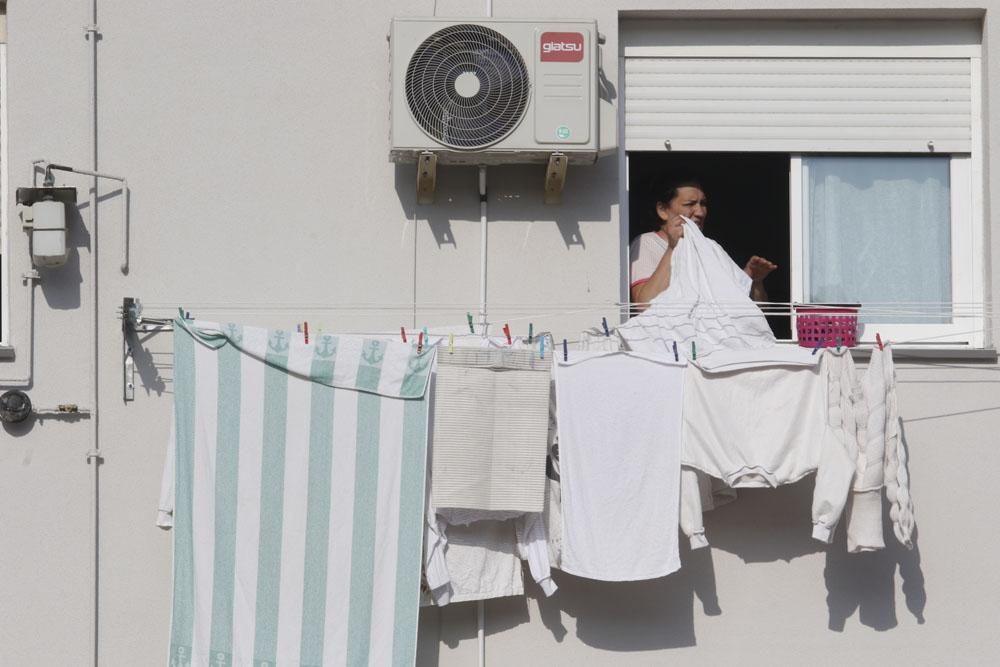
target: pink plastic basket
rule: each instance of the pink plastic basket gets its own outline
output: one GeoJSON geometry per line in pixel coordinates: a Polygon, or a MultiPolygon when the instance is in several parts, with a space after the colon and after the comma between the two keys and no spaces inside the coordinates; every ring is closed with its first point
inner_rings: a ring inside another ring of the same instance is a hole
{"type": "Polygon", "coordinates": [[[819,347],[836,347],[840,337],[840,346],[853,347],[856,343],[858,324],[857,313],[859,306],[827,306],[795,305],[797,338],[800,346],[812,348],[819,347]]]}

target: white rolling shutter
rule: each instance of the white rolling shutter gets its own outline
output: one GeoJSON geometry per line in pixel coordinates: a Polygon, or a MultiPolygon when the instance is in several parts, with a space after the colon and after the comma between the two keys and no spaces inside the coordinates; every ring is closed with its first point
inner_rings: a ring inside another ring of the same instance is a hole
{"type": "Polygon", "coordinates": [[[625,140],[626,150],[832,152],[970,152],[972,143],[973,102],[971,58],[863,58],[829,57],[801,58],[771,57],[747,58],[665,57],[625,57],[625,140]]]}

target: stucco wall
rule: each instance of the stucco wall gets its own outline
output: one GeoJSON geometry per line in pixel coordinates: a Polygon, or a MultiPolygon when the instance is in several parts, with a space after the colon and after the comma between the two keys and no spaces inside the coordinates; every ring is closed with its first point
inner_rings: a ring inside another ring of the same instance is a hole
{"type": "MultiPolygon", "coordinates": [[[[170,595],[170,537],[153,526],[170,409],[170,334],[150,337],[137,354],[139,386],[135,403],[121,402],[121,340],[115,311],[124,296],[140,297],[158,315],[179,304],[199,316],[286,327],[304,319],[331,331],[369,331],[407,326],[460,324],[479,302],[479,209],[474,168],[442,168],[436,205],[415,206],[412,169],[387,162],[387,31],[392,15],[428,15],[434,3],[292,3],[99,0],[98,167],[129,179],[132,270],[121,276],[119,195],[113,184],[102,184],[98,218],[100,423],[100,658],[106,665],[153,664],[166,652],[170,595]],[[411,309],[412,302],[449,306],[411,309]]],[[[847,559],[840,541],[827,551],[807,538],[809,484],[750,494],[706,519],[714,545],[710,553],[688,554],[683,571],[661,581],[611,585],[556,575],[561,592],[542,603],[532,583],[529,598],[487,602],[487,656],[491,664],[647,664],[675,659],[691,662],[985,662],[1000,650],[994,623],[1000,615],[1000,578],[994,564],[999,545],[990,508],[997,498],[992,472],[1000,467],[1000,378],[996,367],[924,362],[900,368],[900,405],[907,427],[920,548],[847,559]]],[[[0,663],[86,665],[91,658],[93,495],[85,452],[92,447],[89,421],[46,420],[0,431],[0,601],[0,663]]],[[[543,206],[541,167],[502,167],[489,170],[489,299],[496,304],[607,304],[620,295],[619,163],[615,153],[615,100],[602,103],[602,145],[610,153],[592,167],[571,168],[562,207],[543,206]]],[[[38,158],[91,168],[90,47],[81,30],[90,20],[90,1],[34,0],[8,5],[9,187],[28,185],[30,160],[38,158]]],[[[85,205],[71,235],[74,248],[68,267],[44,273],[37,300],[33,400],[40,408],[70,402],[90,408],[93,216],[85,205]]],[[[902,8],[924,8],[927,16],[974,17],[986,9],[984,75],[996,81],[1000,2],[781,2],[655,2],[661,12],[760,9],[760,16],[842,15],[845,8],[898,16],[902,8]]],[[[604,75],[618,89],[618,12],[652,8],[653,2],[496,2],[495,15],[595,17],[608,42],[603,49],[604,75]]],[[[420,663],[471,664],[476,655],[474,604],[423,612],[420,663]]],[[[12,342],[19,357],[0,366],[0,378],[25,372],[26,291],[17,277],[28,268],[27,242],[7,201],[12,342]]],[[[1000,138],[987,132],[987,260],[1000,258],[989,198],[1000,193],[1000,138]]],[[[533,312],[534,325],[568,337],[616,312],[599,308],[574,315],[533,312]]],[[[441,0],[438,15],[479,15],[482,4],[441,0]]],[[[991,86],[986,100],[988,125],[1000,120],[1000,87],[991,86]]],[[[56,183],[77,186],[84,201],[90,180],[61,174],[56,183]]],[[[525,314],[510,307],[490,313],[494,321],[525,314]]],[[[989,273],[990,294],[1000,293],[1000,276],[989,273]]]]}

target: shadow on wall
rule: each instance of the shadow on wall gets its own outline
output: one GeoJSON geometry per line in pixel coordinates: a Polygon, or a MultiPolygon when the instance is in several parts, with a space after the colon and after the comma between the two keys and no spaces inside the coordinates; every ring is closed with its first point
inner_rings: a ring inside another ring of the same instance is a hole
{"type": "Polygon", "coordinates": [[[560,588],[554,598],[544,598],[536,586],[532,586],[531,592],[537,601],[542,621],[559,643],[568,632],[561,619],[563,612],[574,618],[578,639],[588,646],[609,651],[646,651],[695,646],[694,616],[695,600],[699,600],[704,616],[716,616],[722,613],[718,600],[711,549],[692,551],[682,542],[681,548],[682,570],[672,576],[646,581],[620,582],[602,582],[578,578],[557,572],[554,578],[560,588]],[[642,619],[636,623],[623,622],[623,619],[642,619]]]}
{"type": "MultiPolygon", "coordinates": [[[[899,542],[893,532],[889,505],[883,495],[883,534],[886,548],[879,551],[857,554],[848,554],[846,548],[846,533],[842,524],[834,542],[828,550],[824,575],[828,592],[829,628],[840,633],[845,629],[846,621],[857,609],[859,622],[878,631],[890,630],[898,625],[895,601],[896,575],[897,569],[902,582],[902,590],[907,609],[921,625],[925,622],[924,613],[927,599],[924,576],[921,568],[917,527],[912,534],[913,549],[909,550],[899,542]]],[[[904,428],[902,435],[903,448],[908,451],[904,428]]]]}
{"type": "MultiPolygon", "coordinates": [[[[582,166],[571,165],[568,169],[562,204],[546,205],[543,198],[545,169],[543,165],[506,165],[489,167],[487,175],[488,206],[487,219],[492,223],[522,222],[555,223],[567,248],[587,246],[580,227],[580,221],[587,221],[611,223],[611,207],[619,201],[617,163],[614,157],[599,159],[594,165],[582,166]]],[[[395,164],[394,169],[394,187],[407,220],[426,222],[439,248],[447,246],[458,247],[452,228],[452,222],[480,222],[477,166],[438,166],[434,204],[416,205],[416,166],[412,164],[395,164]]]]}
{"type": "MultiPolygon", "coordinates": [[[[896,574],[898,570],[908,611],[923,624],[926,593],[915,534],[913,551],[901,546],[893,533],[888,503],[883,505],[886,549],[875,553],[848,554],[844,521],[829,548],[811,538],[811,503],[814,484],[811,476],[801,482],[772,489],[742,489],[736,503],[705,514],[705,526],[712,548],[691,551],[682,536],[681,547],[682,570],[665,578],[633,582],[599,582],[556,572],[552,573],[560,589],[553,598],[545,598],[526,572],[525,581],[526,595],[536,600],[541,620],[556,642],[562,642],[570,630],[563,623],[562,613],[575,619],[576,635],[582,643],[601,650],[625,652],[657,650],[696,646],[694,620],[696,599],[704,616],[721,615],[712,552],[716,548],[736,555],[747,563],[782,561],[826,551],[825,576],[830,631],[843,632],[847,620],[857,611],[860,624],[882,632],[898,626],[895,604],[896,574]],[[642,619],[633,624],[626,619],[642,619]]],[[[420,639],[417,664],[437,665],[442,644],[455,650],[461,642],[473,642],[472,651],[477,633],[476,604],[464,603],[422,610],[420,639]]],[[[530,621],[526,598],[514,597],[486,601],[486,637],[530,621]]]]}

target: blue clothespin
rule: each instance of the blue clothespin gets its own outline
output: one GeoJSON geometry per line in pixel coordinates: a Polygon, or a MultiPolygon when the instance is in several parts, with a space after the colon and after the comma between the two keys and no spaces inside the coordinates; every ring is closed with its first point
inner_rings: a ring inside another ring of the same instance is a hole
{"type": "Polygon", "coordinates": [[[528,339],[527,343],[532,344],[533,342],[533,323],[529,322],[528,339]]]}
{"type": "Polygon", "coordinates": [[[467,312],[467,320],[470,332],[470,333],[475,334],[475,332],[473,322],[473,318],[470,312],[467,312]]]}
{"type": "Polygon", "coordinates": [[[675,358],[675,362],[679,362],[679,355],[678,351],[677,342],[673,340],[672,348],[673,346],[673,353],[675,358]]]}
{"type": "Polygon", "coordinates": [[[605,336],[609,338],[610,334],[607,322],[606,317],[602,317],[602,325],[604,332],[605,336]]]}
{"type": "Polygon", "coordinates": [[[821,349],[823,342],[822,338],[818,340],[811,354],[814,355],[821,349]]]}
{"type": "Polygon", "coordinates": [[[839,353],[841,349],[842,338],[838,334],[837,339],[837,352],[839,353]]]}
{"type": "Polygon", "coordinates": [[[429,341],[428,330],[428,329],[425,325],[423,328],[423,333],[424,339],[429,341]]]}
{"type": "Polygon", "coordinates": [[[563,338],[563,344],[562,342],[563,348],[564,362],[568,362],[568,347],[567,340],[563,338]]]}
{"type": "Polygon", "coordinates": [[[539,338],[539,351],[540,359],[544,359],[545,345],[545,337],[544,335],[539,338]]]}

